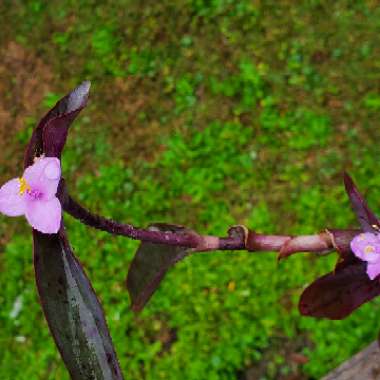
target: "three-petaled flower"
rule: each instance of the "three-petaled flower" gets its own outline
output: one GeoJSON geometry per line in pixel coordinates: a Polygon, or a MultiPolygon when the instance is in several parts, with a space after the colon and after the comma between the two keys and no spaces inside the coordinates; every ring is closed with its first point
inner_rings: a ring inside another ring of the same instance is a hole
{"type": "Polygon", "coordinates": [[[17,216],[24,215],[31,226],[35,229],[43,233],[57,233],[60,227],[61,221],[61,205],[56,195],[58,186],[61,176],[61,172],[60,161],[56,158],[52,157],[42,158],[37,159],[34,164],[26,168],[21,178],[15,178],[5,183],[0,189],[0,212],[8,216],[17,216]]]}
{"type": "Polygon", "coordinates": [[[380,235],[374,233],[366,232],[358,235],[351,241],[350,245],[352,250],[356,257],[362,260],[367,262],[367,268],[366,272],[370,279],[372,280],[380,274],[380,235]]]}

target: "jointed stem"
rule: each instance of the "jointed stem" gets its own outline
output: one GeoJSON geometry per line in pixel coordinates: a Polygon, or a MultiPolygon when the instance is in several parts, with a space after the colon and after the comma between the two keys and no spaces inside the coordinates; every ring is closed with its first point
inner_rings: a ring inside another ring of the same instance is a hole
{"type": "MultiPolygon", "coordinates": [[[[179,226],[169,226],[166,230],[149,229],[137,228],[130,224],[123,224],[101,216],[93,214],[78,203],[68,195],[66,195],[63,203],[63,207],[66,212],[86,225],[117,235],[122,235],[133,239],[152,243],[186,247],[191,248],[195,251],[234,250],[263,251],[276,251],[280,252],[280,258],[288,256],[296,252],[307,252],[326,253],[332,251],[336,248],[334,243],[332,234],[326,231],[318,234],[310,235],[293,236],[287,235],[270,235],[258,234],[245,228],[244,226],[235,226],[230,228],[227,237],[220,237],[204,235],[200,235],[195,232],[179,226]]],[[[350,241],[357,232],[350,230],[342,230],[343,242],[344,245],[349,244],[350,241]]]]}

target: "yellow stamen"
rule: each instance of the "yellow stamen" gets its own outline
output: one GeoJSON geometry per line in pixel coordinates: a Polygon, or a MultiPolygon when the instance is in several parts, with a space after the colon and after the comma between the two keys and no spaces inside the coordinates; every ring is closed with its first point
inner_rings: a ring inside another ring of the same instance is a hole
{"type": "Polygon", "coordinates": [[[366,254],[373,253],[375,250],[373,246],[369,245],[365,247],[364,251],[366,254]]]}
{"type": "Polygon", "coordinates": [[[24,191],[30,191],[31,189],[30,185],[29,185],[25,179],[26,178],[21,177],[17,180],[19,180],[20,184],[19,194],[22,195],[26,192],[24,191]]]}

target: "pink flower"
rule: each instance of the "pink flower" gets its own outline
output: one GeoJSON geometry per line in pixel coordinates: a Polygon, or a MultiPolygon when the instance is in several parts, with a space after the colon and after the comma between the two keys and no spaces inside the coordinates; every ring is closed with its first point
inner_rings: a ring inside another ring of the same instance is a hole
{"type": "Polygon", "coordinates": [[[39,158],[33,165],[26,168],[22,177],[13,179],[5,183],[0,189],[0,212],[8,216],[17,216],[24,215],[31,226],[35,229],[43,233],[57,233],[60,227],[61,221],[61,204],[56,196],[57,190],[61,175],[60,161],[56,158],[52,157],[46,158],[39,158]]]}
{"type": "Polygon", "coordinates": [[[380,274],[380,235],[374,233],[366,232],[367,233],[362,233],[356,236],[350,243],[351,249],[357,258],[367,262],[367,273],[370,279],[372,280],[380,274]]]}

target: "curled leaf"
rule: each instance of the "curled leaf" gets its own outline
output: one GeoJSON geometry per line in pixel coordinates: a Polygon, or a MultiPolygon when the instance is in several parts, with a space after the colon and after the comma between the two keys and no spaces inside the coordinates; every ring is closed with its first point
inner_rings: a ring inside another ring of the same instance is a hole
{"type": "Polygon", "coordinates": [[[44,154],[49,157],[55,157],[60,158],[66,140],[69,127],[81,110],[86,106],[88,98],[90,86],[90,82],[86,81],[80,85],[67,95],[57,102],[57,104],[44,116],[34,130],[25,154],[24,166],[25,168],[33,164],[33,159],[37,156],[44,154]]]}
{"type": "MultiPolygon", "coordinates": [[[[131,263],[126,282],[127,288],[131,298],[133,311],[141,311],[145,305],[156,290],[167,272],[173,265],[187,256],[191,249],[184,247],[174,246],[170,246],[162,244],[156,244],[145,242],[141,242],[131,263]]],[[[164,231],[175,232],[178,234],[193,234],[193,232],[181,226],[160,223],[150,225],[148,230],[155,231],[164,231]]]]}

